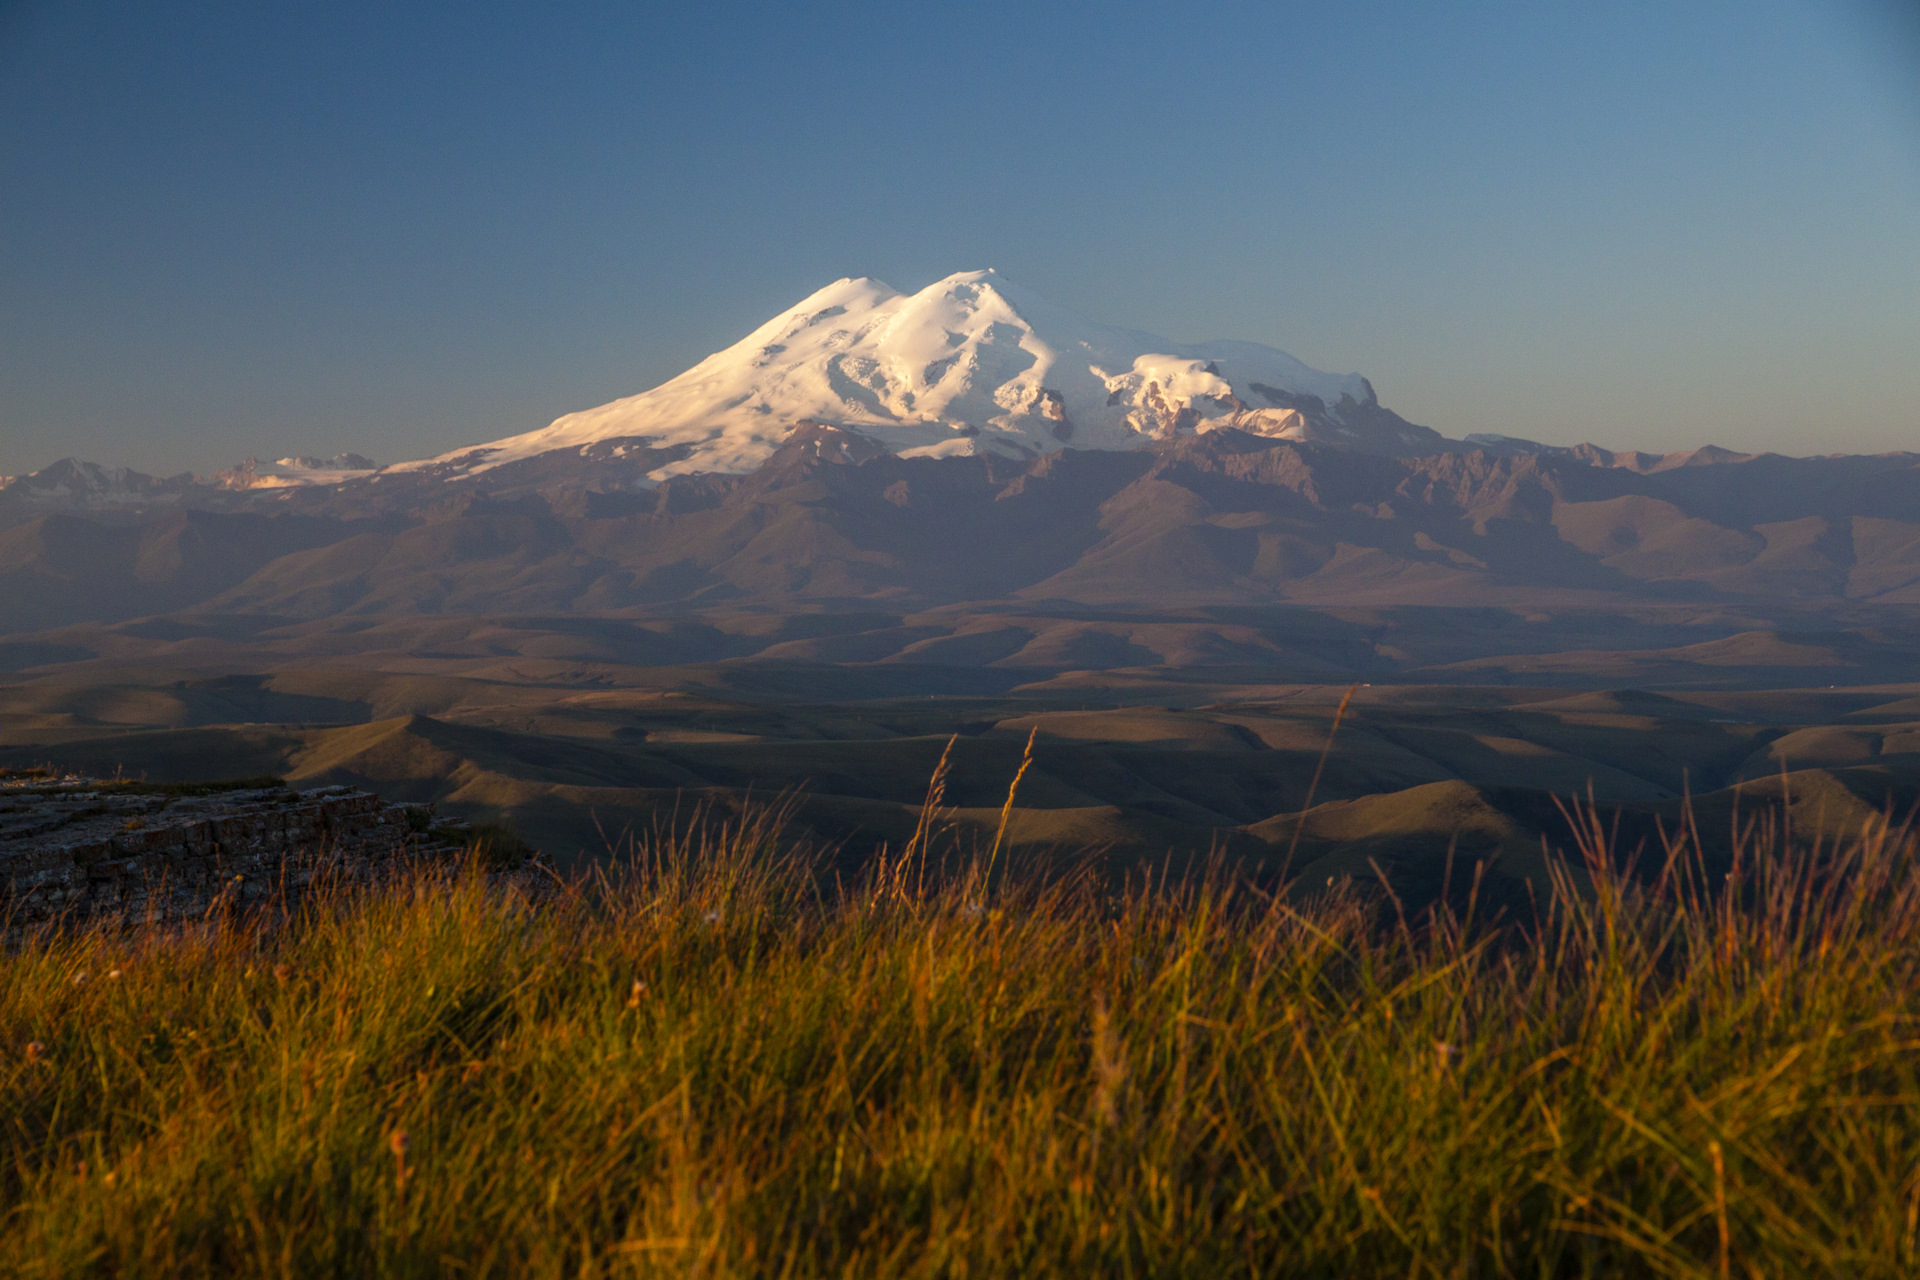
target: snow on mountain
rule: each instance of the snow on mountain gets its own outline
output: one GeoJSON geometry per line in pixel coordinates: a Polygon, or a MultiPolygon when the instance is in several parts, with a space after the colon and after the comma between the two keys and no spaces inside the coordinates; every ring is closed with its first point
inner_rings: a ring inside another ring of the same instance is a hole
{"type": "Polygon", "coordinates": [[[22,476],[0,477],[0,528],[41,514],[72,511],[119,512],[205,506],[228,494],[240,498],[245,491],[326,488],[373,475],[379,470],[371,460],[350,452],[328,460],[293,456],[268,465],[249,457],[234,467],[201,477],[189,472],[160,478],[121,466],[106,466],[69,457],[22,476]]]}
{"type": "Polygon", "coordinates": [[[344,453],[331,459],[322,459],[306,456],[284,457],[269,465],[249,456],[235,466],[215,473],[210,481],[222,489],[255,489],[290,488],[337,484],[369,475],[378,470],[377,464],[359,454],[344,453]]]}
{"type": "Polygon", "coordinates": [[[987,271],[957,273],[909,296],[873,278],[842,279],[820,290],[729,347],[651,391],[562,417],[543,429],[388,469],[460,476],[548,453],[624,441],[681,455],[648,474],[654,480],[691,472],[746,472],[762,465],[803,420],[849,429],[902,456],[949,456],[991,452],[1024,457],[1063,448],[1129,449],[1181,434],[1225,428],[1384,453],[1420,452],[1443,439],[1381,408],[1366,378],[1318,372],[1278,349],[1247,342],[1182,343],[1093,323],[987,271]]]}
{"type": "Polygon", "coordinates": [[[21,508],[78,509],[105,509],[147,503],[167,503],[177,501],[194,486],[195,478],[189,473],[162,479],[121,466],[105,466],[68,457],[39,470],[8,479],[0,487],[0,505],[21,508]]]}

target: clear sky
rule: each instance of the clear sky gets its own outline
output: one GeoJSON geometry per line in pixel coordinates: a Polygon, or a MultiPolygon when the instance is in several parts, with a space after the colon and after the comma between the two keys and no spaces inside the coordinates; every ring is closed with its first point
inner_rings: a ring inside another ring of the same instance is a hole
{"type": "Polygon", "coordinates": [[[872,274],[904,289],[985,265],[1095,319],[1192,341],[1226,336],[1273,343],[1324,369],[1367,373],[1389,406],[1455,436],[1476,430],[1667,451],[1703,443],[1800,453],[1920,449],[1920,21],[1915,0],[1684,0],[1278,3],[487,4],[0,2],[0,474],[35,469],[67,454],[164,471],[222,467],[247,454],[363,452],[385,463],[497,437],[657,384],[836,277],[872,274]]]}

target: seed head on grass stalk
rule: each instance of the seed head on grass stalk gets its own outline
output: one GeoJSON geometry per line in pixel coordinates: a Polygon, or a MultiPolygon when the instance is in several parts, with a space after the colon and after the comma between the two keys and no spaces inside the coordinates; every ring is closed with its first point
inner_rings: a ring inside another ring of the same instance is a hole
{"type": "Polygon", "coordinates": [[[1295,852],[1322,775],[1348,706],[1359,686],[1353,684],[1344,693],[1338,705],[1303,803],[1295,822],[1294,830],[1279,878],[1284,883],[1291,871],[1295,852]]]}
{"type": "Polygon", "coordinates": [[[985,894],[989,888],[991,875],[1002,845],[1014,806],[1020,783],[1032,763],[1034,746],[1037,735],[1037,724],[1030,729],[1021,761],[1009,786],[1007,798],[1003,807],[985,870],[982,876],[981,893],[985,894]]]}
{"type": "Polygon", "coordinates": [[[915,830],[898,863],[899,876],[895,891],[905,894],[904,874],[918,861],[914,893],[915,898],[924,895],[927,861],[936,825],[943,816],[945,787],[950,767],[951,754],[958,737],[957,733],[949,738],[935,767],[917,821],[915,830]]]}

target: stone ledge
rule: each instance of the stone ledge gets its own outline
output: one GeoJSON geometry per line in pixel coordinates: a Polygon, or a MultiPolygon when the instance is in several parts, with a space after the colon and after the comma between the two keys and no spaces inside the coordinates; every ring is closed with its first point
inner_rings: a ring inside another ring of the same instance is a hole
{"type": "Polygon", "coordinates": [[[219,900],[245,903],[279,892],[298,892],[324,872],[361,880],[398,856],[447,856],[466,845],[466,824],[436,820],[425,806],[388,804],[372,793],[340,785],[297,792],[284,784],[194,788],[148,788],[90,778],[15,775],[0,779],[0,916],[12,930],[55,918],[74,920],[104,914],[172,921],[203,915],[219,900]]]}

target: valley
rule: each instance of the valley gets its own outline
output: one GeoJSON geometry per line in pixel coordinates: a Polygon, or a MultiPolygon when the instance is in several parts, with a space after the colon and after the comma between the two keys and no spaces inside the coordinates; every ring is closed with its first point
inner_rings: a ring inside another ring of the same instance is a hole
{"type": "Polygon", "coordinates": [[[45,764],[172,783],[277,774],[297,786],[352,785],[470,821],[509,820],[559,866],[579,866],[620,849],[627,835],[764,800],[791,803],[795,829],[850,868],[910,837],[936,766],[952,741],[945,797],[958,845],[990,841],[1030,734],[1034,760],[1018,791],[1006,834],[1017,858],[1098,858],[1117,866],[1224,855],[1270,870],[1287,863],[1303,883],[1384,874],[1414,898],[1440,893],[1449,865],[1486,862],[1486,896],[1516,910],[1541,874],[1542,847],[1571,848],[1564,801],[1590,801],[1630,847],[1676,829],[1688,804],[1708,846],[1721,847],[1736,815],[1786,808],[1797,830],[1844,837],[1920,801],[1920,693],[1909,632],[1764,629],[1675,644],[1703,625],[1690,615],[1566,614],[1531,622],[1492,610],[1290,611],[1177,617],[1011,609],[996,615],[956,612],[779,615],[742,610],[646,619],[415,617],[297,623],[258,617],[191,616],[71,628],[12,645],[16,667],[0,686],[0,766],[45,764]],[[1264,664],[1205,662],[1231,644],[1266,645],[1264,664]],[[1576,635],[1649,648],[1573,649],[1576,635]]]}

